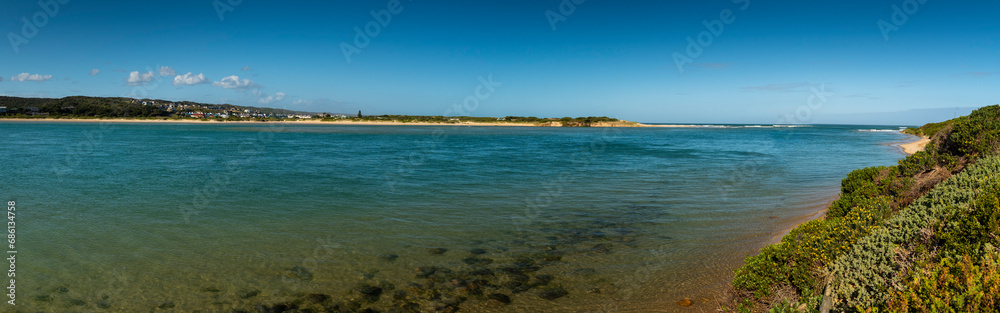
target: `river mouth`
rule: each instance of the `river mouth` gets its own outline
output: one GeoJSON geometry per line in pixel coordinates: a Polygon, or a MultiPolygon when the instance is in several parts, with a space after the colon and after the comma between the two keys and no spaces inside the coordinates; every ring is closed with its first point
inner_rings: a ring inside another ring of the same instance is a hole
{"type": "Polygon", "coordinates": [[[23,123],[7,131],[15,138],[34,138],[11,143],[13,158],[32,162],[0,165],[10,175],[4,188],[19,204],[18,309],[46,312],[133,312],[137,311],[222,312],[290,309],[321,311],[406,311],[565,312],[594,311],[633,312],[713,312],[741,261],[836,194],[842,175],[858,167],[896,162],[898,151],[879,144],[895,140],[896,133],[859,133],[845,127],[697,129],[590,129],[319,126],[274,131],[266,126],[224,125],[111,125],[23,123]],[[67,143],[86,141],[88,132],[94,139],[87,150],[67,149],[67,143]],[[794,144],[777,144],[790,139],[801,140],[794,144]],[[817,146],[833,152],[816,154],[817,146]]]}

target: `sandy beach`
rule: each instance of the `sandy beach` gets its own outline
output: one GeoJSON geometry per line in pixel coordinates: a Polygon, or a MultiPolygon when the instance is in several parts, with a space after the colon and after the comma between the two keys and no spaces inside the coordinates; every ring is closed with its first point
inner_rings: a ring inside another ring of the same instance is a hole
{"type": "Polygon", "coordinates": [[[924,150],[926,145],[930,142],[930,138],[922,136],[921,135],[920,139],[915,141],[897,145],[902,149],[904,153],[909,154],[913,154],[924,150]]]}
{"type": "MultiPolygon", "coordinates": [[[[332,125],[387,126],[490,126],[517,127],[558,127],[563,126],[558,122],[553,122],[541,124],[500,122],[469,122],[447,123],[419,122],[379,121],[360,121],[346,120],[330,121],[310,120],[306,119],[300,120],[270,121],[221,121],[210,119],[60,119],[10,118],[8,119],[0,119],[3,122],[47,122],[70,123],[140,123],[163,124],[281,124],[310,125],[332,125]]],[[[617,122],[601,122],[593,124],[588,127],[647,127],[678,128],[699,127],[695,125],[652,125],[626,121],[617,122]]]]}

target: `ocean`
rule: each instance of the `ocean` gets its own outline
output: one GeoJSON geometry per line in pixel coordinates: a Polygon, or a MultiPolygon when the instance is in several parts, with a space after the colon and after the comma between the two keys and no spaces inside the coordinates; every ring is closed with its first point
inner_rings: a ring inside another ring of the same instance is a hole
{"type": "Polygon", "coordinates": [[[759,125],[716,125],[698,128],[594,128],[375,126],[192,123],[180,124],[0,122],[0,201],[16,201],[16,310],[36,312],[235,312],[280,307],[390,312],[431,311],[508,312],[707,312],[717,310],[719,296],[745,258],[820,211],[837,196],[841,179],[854,168],[894,164],[905,155],[891,144],[912,139],[894,127],[825,125],[790,127],[759,125]],[[675,302],[690,299],[690,308],[675,302]]]}

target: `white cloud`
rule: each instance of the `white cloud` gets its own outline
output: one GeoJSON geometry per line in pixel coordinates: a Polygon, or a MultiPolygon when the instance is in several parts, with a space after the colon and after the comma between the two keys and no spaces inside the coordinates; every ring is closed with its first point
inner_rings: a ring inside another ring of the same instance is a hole
{"type": "Polygon", "coordinates": [[[190,71],[186,74],[176,76],[173,81],[173,85],[177,86],[178,85],[195,85],[208,83],[209,81],[203,73],[197,75],[193,75],[190,71]]]}
{"type": "Polygon", "coordinates": [[[224,78],[218,82],[213,82],[212,86],[219,87],[229,89],[246,89],[251,88],[257,85],[248,79],[240,79],[237,75],[233,75],[224,78]]]}
{"type": "Polygon", "coordinates": [[[146,73],[141,73],[137,71],[133,71],[126,80],[128,85],[133,86],[139,86],[144,85],[152,81],[155,77],[154,72],[150,71],[146,73]]]}
{"type": "Polygon", "coordinates": [[[90,76],[95,76],[101,72],[99,69],[92,69],[90,72],[90,76]]]}
{"type": "Polygon", "coordinates": [[[159,68],[159,72],[160,76],[172,76],[176,75],[176,71],[173,69],[167,66],[162,66],[159,68]]]}
{"type": "Polygon", "coordinates": [[[312,103],[312,101],[303,99],[299,99],[295,101],[292,103],[295,105],[311,105],[312,103]]]}
{"type": "Polygon", "coordinates": [[[282,101],[286,96],[286,94],[282,92],[279,92],[274,95],[260,98],[259,102],[262,104],[270,104],[270,103],[282,101]]]}
{"type": "Polygon", "coordinates": [[[22,82],[27,81],[45,81],[49,80],[54,76],[50,75],[42,75],[36,74],[22,73],[16,76],[13,76],[9,79],[12,81],[18,81],[22,82]]]}
{"type": "Polygon", "coordinates": [[[252,69],[251,66],[246,66],[242,68],[242,71],[250,71],[252,69]]]}

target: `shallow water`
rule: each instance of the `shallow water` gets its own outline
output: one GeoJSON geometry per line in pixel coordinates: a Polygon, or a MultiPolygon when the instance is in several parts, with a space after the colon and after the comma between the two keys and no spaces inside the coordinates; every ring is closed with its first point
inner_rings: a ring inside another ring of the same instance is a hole
{"type": "Polygon", "coordinates": [[[18,202],[18,309],[48,312],[227,311],[289,303],[304,307],[449,309],[495,312],[579,312],[709,311],[743,259],[831,200],[846,172],[860,167],[894,164],[903,155],[888,143],[906,140],[905,134],[867,131],[894,127],[862,126],[574,129],[513,127],[329,126],[221,124],[89,124],[0,122],[2,149],[0,200],[18,202]],[[673,302],[687,297],[695,304],[682,309],[673,302]],[[509,297],[509,305],[489,297],[498,292],[509,297]]]}

